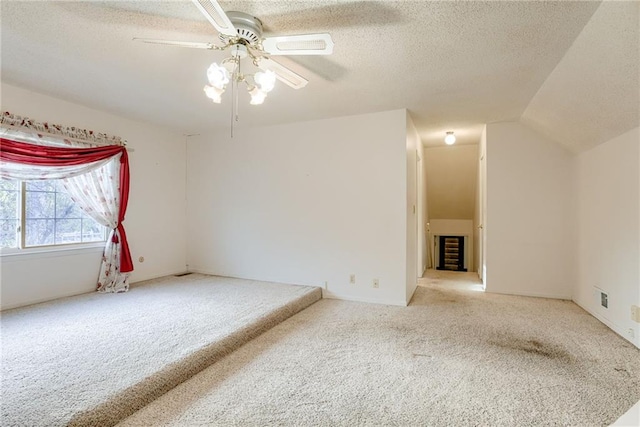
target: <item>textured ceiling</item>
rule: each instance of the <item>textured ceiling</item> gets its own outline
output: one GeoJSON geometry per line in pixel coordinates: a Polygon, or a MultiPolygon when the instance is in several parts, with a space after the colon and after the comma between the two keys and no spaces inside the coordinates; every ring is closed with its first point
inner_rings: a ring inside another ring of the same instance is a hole
{"type": "Polygon", "coordinates": [[[539,90],[522,116],[522,122],[562,144],[571,151],[579,152],[593,147],[638,126],[640,117],[640,1],[627,2],[606,2],[602,4],[558,65],[539,90]]]}
{"type": "MultiPolygon", "coordinates": [[[[403,108],[408,108],[425,145],[441,144],[445,130],[455,130],[460,143],[477,143],[484,123],[518,119],[567,52],[597,9],[599,2],[543,2],[539,1],[487,2],[373,1],[316,0],[310,1],[260,0],[252,1],[219,1],[225,10],[239,10],[261,18],[267,34],[297,34],[311,32],[330,32],[335,42],[334,54],[327,57],[291,57],[280,60],[310,80],[305,88],[297,91],[279,83],[262,106],[249,106],[247,94],[240,98],[240,126],[268,125],[403,108]]],[[[215,32],[190,1],[84,2],[1,1],[2,81],[138,120],[155,123],[183,133],[198,133],[230,126],[230,93],[219,106],[210,102],[202,93],[207,65],[225,56],[218,52],[132,42],[133,37],[209,42],[218,40],[215,32]]],[[[549,101],[540,94],[529,110],[531,118],[542,117],[549,101]]]]}

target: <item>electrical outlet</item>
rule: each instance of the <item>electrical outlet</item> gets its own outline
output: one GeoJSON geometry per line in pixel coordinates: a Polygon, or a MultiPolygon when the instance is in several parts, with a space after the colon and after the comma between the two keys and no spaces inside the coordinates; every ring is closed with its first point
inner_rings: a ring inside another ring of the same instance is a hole
{"type": "Polygon", "coordinates": [[[379,280],[377,279],[373,279],[373,283],[372,284],[373,288],[379,288],[379,280]]]}
{"type": "Polygon", "coordinates": [[[356,282],[356,278],[355,274],[351,274],[350,277],[350,284],[355,284],[356,282]]]}
{"type": "Polygon", "coordinates": [[[631,319],[636,322],[640,323],[640,307],[633,305],[631,307],[631,319]]]}
{"type": "Polygon", "coordinates": [[[627,333],[629,337],[629,338],[633,339],[635,336],[634,330],[633,328],[629,328],[627,332],[627,333]]]}
{"type": "Polygon", "coordinates": [[[326,281],[324,281],[324,289],[327,290],[328,284],[328,282],[326,281]]]}

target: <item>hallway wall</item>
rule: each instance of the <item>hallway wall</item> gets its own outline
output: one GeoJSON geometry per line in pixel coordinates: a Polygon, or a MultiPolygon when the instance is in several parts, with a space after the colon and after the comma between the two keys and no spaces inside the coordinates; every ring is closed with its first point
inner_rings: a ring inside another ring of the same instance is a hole
{"type": "Polygon", "coordinates": [[[487,201],[485,227],[486,237],[486,291],[491,292],[544,297],[570,299],[575,278],[574,197],[573,172],[574,168],[573,155],[565,149],[518,122],[501,122],[487,125],[487,201]]]}

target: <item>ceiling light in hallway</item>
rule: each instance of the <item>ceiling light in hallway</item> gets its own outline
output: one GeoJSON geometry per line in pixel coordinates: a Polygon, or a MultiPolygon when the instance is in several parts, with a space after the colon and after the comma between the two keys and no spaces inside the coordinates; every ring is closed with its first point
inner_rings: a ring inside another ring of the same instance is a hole
{"type": "Polygon", "coordinates": [[[445,142],[448,145],[452,145],[456,142],[456,138],[453,131],[448,131],[447,133],[446,131],[445,142]]]}

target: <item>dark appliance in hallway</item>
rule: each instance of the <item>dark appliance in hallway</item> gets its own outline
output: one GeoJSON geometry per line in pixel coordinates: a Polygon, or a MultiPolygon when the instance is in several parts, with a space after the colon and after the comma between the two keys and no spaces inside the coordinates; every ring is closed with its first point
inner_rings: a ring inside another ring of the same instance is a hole
{"type": "Polygon", "coordinates": [[[438,270],[461,271],[468,271],[464,266],[464,256],[465,252],[464,247],[464,236],[439,236],[439,260],[437,268],[438,270]]]}

